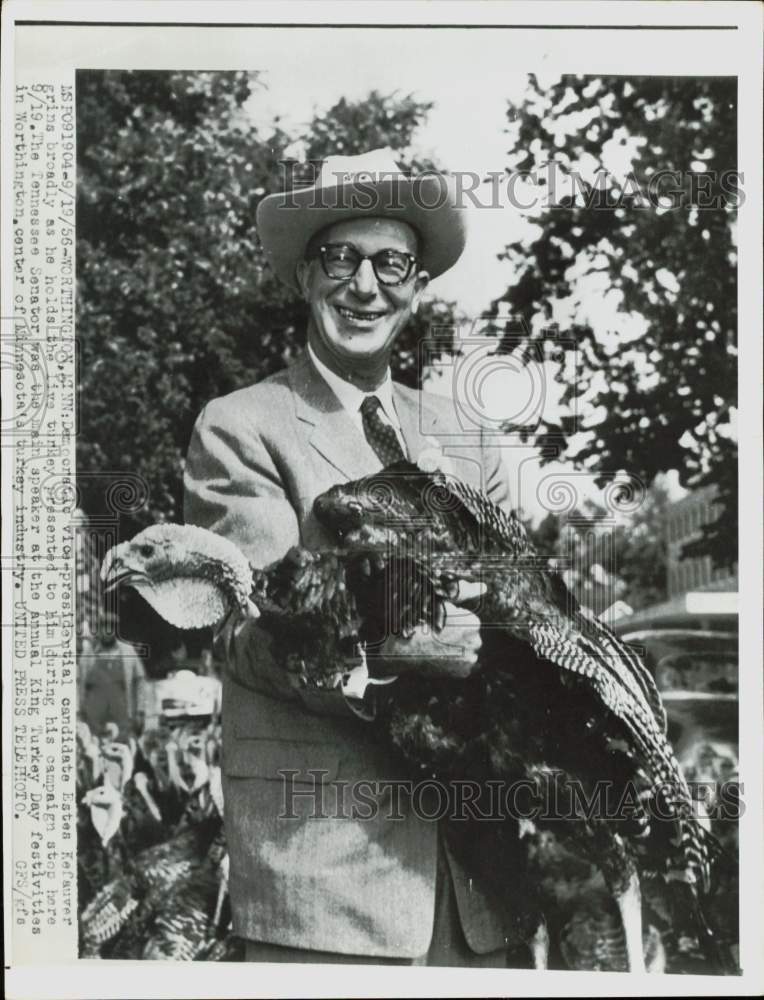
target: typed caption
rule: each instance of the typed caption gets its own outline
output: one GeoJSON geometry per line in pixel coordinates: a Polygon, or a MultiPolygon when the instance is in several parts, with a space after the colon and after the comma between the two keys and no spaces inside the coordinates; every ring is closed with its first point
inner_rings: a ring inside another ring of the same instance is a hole
{"type": "Polygon", "coordinates": [[[18,961],[65,960],[76,951],[76,805],[75,526],[74,442],[76,430],[76,355],[74,331],[75,157],[74,86],[61,83],[15,87],[13,158],[13,315],[2,317],[3,365],[12,370],[12,398],[5,400],[2,424],[2,446],[11,453],[11,488],[13,549],[4,555],[5,586],[12,588],[12,616],[3,625],[12,629],[11,731],[13,952],[18,961]]]}

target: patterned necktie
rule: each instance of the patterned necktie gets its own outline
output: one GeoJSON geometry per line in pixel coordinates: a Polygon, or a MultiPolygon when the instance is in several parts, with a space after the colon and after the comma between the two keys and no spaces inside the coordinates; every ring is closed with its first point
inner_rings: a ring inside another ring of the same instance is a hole
{"type": "Polygon", "coordinates": [[[379,411],[382,405],[376,396],[366,396],[361,406],[364,433],[368,442],[382,463],[383,468],[395,462],[404,460],[405,456],[393,427],[388,423],[382,421],[379,411]]]}

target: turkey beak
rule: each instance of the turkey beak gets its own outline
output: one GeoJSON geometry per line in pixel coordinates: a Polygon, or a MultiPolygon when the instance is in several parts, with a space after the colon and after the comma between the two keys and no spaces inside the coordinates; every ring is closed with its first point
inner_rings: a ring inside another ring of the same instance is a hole
{"type": "Polygon", "coordinates": [[[123,566],[121,555],[119,551],[120,546],[116,546],[108,551],[105,556],[101,567],[100,574],[101,581],[106,585],[107,592],[115,586],[123,566]]]}
{"type": "Polygon", "coordinates": [[[128,582],[142,575],[134,569],[129,568],[125,559],[127,543],[122,543],[109,550],[105,556],[101,568],[100,577],[105,586],[105,592],[107,593],[114,589],[119,583],[128,582]]]}

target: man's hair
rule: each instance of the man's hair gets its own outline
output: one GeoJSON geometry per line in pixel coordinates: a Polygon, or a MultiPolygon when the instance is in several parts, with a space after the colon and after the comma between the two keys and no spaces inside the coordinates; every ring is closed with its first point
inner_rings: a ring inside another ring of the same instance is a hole
{"type": "MultiPolygon", "coordinates": [[[[331,223],[321,229],[312,236],[307,243],[303,257],[308,260],[318,255],[319,248],[325,241],[327,232],[332,228],[335,223],[331,223]]],[[[416,240],[416,256],[420,260],[422,247],[422,239],[418,230],[409,222],[405,220],[392,220],[395,221],[403,221],[414,233],[416,240]]]]}

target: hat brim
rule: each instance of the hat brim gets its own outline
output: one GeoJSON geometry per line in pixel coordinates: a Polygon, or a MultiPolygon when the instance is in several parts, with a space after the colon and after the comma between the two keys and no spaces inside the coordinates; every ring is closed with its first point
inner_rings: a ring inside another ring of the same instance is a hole
{"type": "Polygon", "coordinates": [[[420,238],[419,258],[421,266],[433,279],[448,270],[460,257],[466,242],[465,210],[458,206],[453,178],[440,174],[424,174],[411,179],[398,177],[366,182],[355,182],[329,187],[312,187],[267,196],[258,205],[256,219],[259,237],[270,265],[279,278],[295,290],[299,290],[295,275],[296,264],[302,260],[311,237],[328,226],[352,219],[369,217],[388,218],[406,222],[416,230],[420,238]]]}

